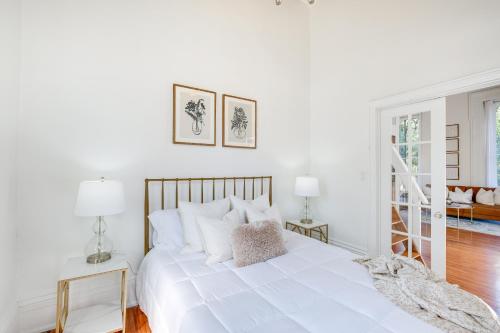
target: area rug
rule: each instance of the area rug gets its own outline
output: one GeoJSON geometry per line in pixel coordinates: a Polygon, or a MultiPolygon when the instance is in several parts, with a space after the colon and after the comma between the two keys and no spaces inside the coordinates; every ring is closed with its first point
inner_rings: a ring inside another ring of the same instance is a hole
{"type": "MultiPolygon", "coordinates": [[[[447,226],[452,228],[480,233],[487,234],[500,237],[500,222],[494,221],[488,221],[472,219],[472,224],[470,218],[460,218],[457,226],[457,218],[452,216],[447,216],[447,226]]],[[[407,221],[407,210],[401,210],[400,214],[403,220],[407,221]]],[[[422,217],[422,223],[430,223],[430,216],[426,215],[422,217]]]]}
{"type": "Polygon", "coordinates": [[[447,226],[451,228],[459,228],[459,229],[497,236],[500,236],[500,224],[478,220],[473,220],[472,225],[469,218],[463,219],[461,217],[457,227],[457,217],[447,217],[447,226]]]}

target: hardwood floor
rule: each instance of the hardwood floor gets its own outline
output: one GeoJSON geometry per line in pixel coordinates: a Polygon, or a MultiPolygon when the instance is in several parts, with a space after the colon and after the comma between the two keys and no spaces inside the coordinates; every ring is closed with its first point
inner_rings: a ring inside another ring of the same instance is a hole
{"type": "MultiPolygon", "coordinates": [[[[136,307],[132,307],[127,309],[126,332],[129,333],[151,333],[148,323],[147,318],[139,308],[137,305],[136,307]]],[[[55,333],[55,330],[44,332],[47,333],[55,333]]]]}
{"type": "Polygon", "coordinates": [[[141,310],[140,311],[139,306],[127,309],[127,324],[126,329],[127,327],[126,333],[152,333],[149,327],[147,318],[141,310]]]}
{"type": "MultiPolygon", "coordinates": [[[[457,284],[463,289],[472,293],[480,297],[494,309],[498,313],[500,313],[500,237],[496,236],[461,230],[459,234],[455,228],[447,228],[447,281],[453,284],[457,284]]],[[[428,265],[431,260],[429,253],[429,247],[424,246],[422,255],[428,265]]]]}
{"type": "MultiPolygon", "coordinates": [[[[477,295],[487,302],[497,313],[500,313],[500,237],[472,232],[461,233],[459,238],[456,229],[448,228],[447,233],[447,279],[450,283],[457,284],[465,290],[477,295]]],[[[142,312],[138,307],[127,308],[127,333],[151,333],[146,316],[142,312]]],[[[428,247],[424,249],[422,255],[428,264],[430,262],[429,251],[428,247]]],[[[54,331],[46,332],[47,333],[54,333],[54,331]]]]}

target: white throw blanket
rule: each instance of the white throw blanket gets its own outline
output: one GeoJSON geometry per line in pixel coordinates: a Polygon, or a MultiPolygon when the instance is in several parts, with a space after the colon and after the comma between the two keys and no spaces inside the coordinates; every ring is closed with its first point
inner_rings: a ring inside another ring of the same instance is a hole
{"type": "Polygon", "coordinates": [[[353,260],[365,266],[374,280],[375,287],[393,302],[411,314],[447,332],[460,333],[458,332],[500,333],[500,322],[495,312],[479,298],[439,278],[421,263],[413,259],[396,255],[391,258],[383,256],[376,258],[362,258],[353,260]]]}

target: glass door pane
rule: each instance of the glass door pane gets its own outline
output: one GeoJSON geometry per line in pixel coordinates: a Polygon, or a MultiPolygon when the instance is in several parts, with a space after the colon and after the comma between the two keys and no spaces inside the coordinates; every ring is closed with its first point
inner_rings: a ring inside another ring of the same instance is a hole
{"type": "Polygon", "coordinates": [[[444,277],[446,257],[445,192],[446,149],[445,142],[445,99],[440,98],[432,100],[398,107],[382,111],[381,119],[380,180],[380,215],[382,219],[381,230],[381,249],[384,254],[395,253],[417,259],[429,267],[432,261],[432,268],[439,276],[444,277]]]}
{"type": "MultiPolygon", "coordinates": [[[[431,193],[431,150],[430,112],[418,113],[392,117],[393,134],[391,139],[392,149],[392,204],[391,211],[392,249],[393,253],[411,257],[426,263],[422,255],[422,241],[430,242],[431,229],[430,224],[431,205],[430,207],[431,193]]],[[[426,256],[430,259],[430,251],[426,256]]]]}

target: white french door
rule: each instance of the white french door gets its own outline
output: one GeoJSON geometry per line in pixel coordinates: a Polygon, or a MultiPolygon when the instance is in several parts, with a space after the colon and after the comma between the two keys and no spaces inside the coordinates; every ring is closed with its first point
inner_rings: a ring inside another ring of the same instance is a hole
{"type": "Polygon", "coordinates": [[[446,274],[446,152],[445,129],[446,121],[445,98],[441,98],[381,111],[380,144],[380,187],[381,249],[384,254],[398,253],[421,261],[443,278],[446,274]]]}

